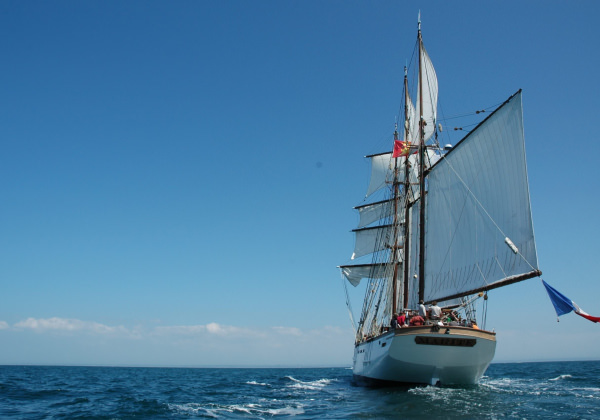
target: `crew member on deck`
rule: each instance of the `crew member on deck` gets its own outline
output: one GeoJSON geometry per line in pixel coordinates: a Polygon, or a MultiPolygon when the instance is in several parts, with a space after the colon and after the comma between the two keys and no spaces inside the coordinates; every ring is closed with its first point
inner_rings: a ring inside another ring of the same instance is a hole
{"type": "Polygon", "coordinates": [[[425,321],[423,317],[419,314],[415,314],[417,315],[412,316],[410,320],[410,326],[420,326],[424,325],[425,321]]]}
{"type": "Polygon", "coordinates": [[[442,312],[441,308],[437,305],[437,301],[433,301],[432,305],[430,308],[430,319],[435,320],[440,320],[442,313],[442,312]]]}
{"type": "Polygon", "coordinates": [[[420,300],[419,302],[418,315],[425,319],[427,316],[426,308],[425,308],[423,300],[420,300]]]}
{"type": "Polygon", "coordinates": [[[406,316],[404,312],[402,312],[398,317],[397,319],[398,327],[402,328],[403,327],[405,326],[406,322],[406,316]]]}
{"type": "Polygon", "coordinates": [[[390,325],[394,329],[398,328],[398,314],[394,313],[392,317],[390,325]]]}

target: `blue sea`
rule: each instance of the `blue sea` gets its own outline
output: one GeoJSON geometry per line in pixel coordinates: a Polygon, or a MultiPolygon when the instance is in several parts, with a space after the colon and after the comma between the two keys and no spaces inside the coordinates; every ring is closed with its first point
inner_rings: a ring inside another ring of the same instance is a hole
{"type": "Polygon", "coordinates": [[[429,386],[366,388],[353,385],[351,370],[347,368],[154,368],[27,366],[0,366],[0,419],[182,419],[199,418],[232,419],[262,419],[283,418],[306,419],[430,419],[434,418],[455,419],[600,419],[600,361],[584,362],[556,362],[492,364],[479,385],[464,387],[435,387],[429,386]]]}

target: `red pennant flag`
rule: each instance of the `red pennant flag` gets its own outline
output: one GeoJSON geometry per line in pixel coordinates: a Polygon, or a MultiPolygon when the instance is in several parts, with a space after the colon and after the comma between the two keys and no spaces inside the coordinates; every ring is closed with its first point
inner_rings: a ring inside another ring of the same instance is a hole
{"type": "Polygon", "coordinates": [[[395,158],[408,155],[410,151],[410,144],[411,143],[398,140],[395,140],[394,143],[393,158],[395,158]]]}

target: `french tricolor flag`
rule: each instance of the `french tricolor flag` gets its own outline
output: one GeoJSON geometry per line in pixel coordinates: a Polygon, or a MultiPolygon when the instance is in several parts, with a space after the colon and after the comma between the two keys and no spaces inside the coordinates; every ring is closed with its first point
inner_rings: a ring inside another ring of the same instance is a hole
{"type": "Polygon", "coordinates": [[[590,315],[585,312],[574,302],[562,294],[542,280],[543,284],[546,289],[551,301],[553,304],[557,314],[557,316],[561,316],[570,312],[573,311],[577,314],[595,323],[600,322],[600,317],[595,317],[590,315]]]}

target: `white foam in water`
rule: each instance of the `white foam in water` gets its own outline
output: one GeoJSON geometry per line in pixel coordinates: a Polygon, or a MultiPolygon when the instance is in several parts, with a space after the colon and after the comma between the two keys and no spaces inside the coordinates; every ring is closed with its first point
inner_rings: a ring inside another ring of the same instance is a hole
{"type": "Polygon", "coordinates": [[[301,407],[284,407],[280,409],[273,409],[267,410],[268,413],[274,415],[283,415],[292,416],[304,414],[305,410],[301,407]]]}
{"type": "Polygon", "coordinates": [[[410,389],[408,392],[417,395],[421,395],[426,396],[434,400],[446,400],[452,397],[458,390],[453,389],[449,388],[442,388],[434,386],[429,385],[424,387],[418,387],[410,389]]]}
{"type": "Polygon", "coordinates": [[[305,411],[302,405],[294,406],[284,406],[280,408],[263,408],[258,404],[236,404],[223,406],[219,406],[214,404],[209,404],[209,406],[203,406],[197,403],[188,403],[186,404],[169,404],[167,405],[170,410],[186,415],[203,416],[214,418],[222,418],[224,413],[241,413],[244,415],[267,415],[294,416],[304,414],[305,411]]]}
{"type": "Polygon", "coordinates": [[[209,409],[200,405],[196,403],[189,403],[185,404],[169,404],[167,405],[170,410],[178,412],[187,414],[187,415],[191,414],[196,415],[201,414],[210,417],[217,418],[221,417],[216,413],[220,410],[209,409]]]}
{"type": "Polygon", "coordinates": [[[505,392],[513,394],[516,393],[530,392],[531,384],[527,381],[521,379],[502,378],[490,379],[483,381],[478,385],[488,388],[495,391],[501,392],[505,392]]]}
{"type": "MultiPolygon", "coordinates": [[[[600,388],[594,387],[578,387],[572,389],[575,390],[591,392],[599,393],[600,394],[600,388]]],[[[600,395],[597,396],[599,396],[600,398],[600,395]]]]}
{"type": "Polygon", "coordinates": [[[268,384],[266,383],[261,383],[254,381],[249,381],[245,383],[251,385],[268,386],[268,384]]]}
{"type": "Polygon", "coordinates": [[[303,389],[308,390],[321,390],[333,381],[330,379],[321,379],[313,381],[304,382],[296,379],[288,375],[287,378],[294,382],[294,384],[288,386],[291,388],[303,389]]]}
{"type": "Polygon", "coordinates": [[[244,413],[251,414],[252,414],[251,406],[249,404],[248,407],[247,407],[243,405],[233,405],[229,408],[233,411],[240,411],[244,413]]]}
{"type": "Polygon", "coordinates": [[[552,381],[556,381],[566,379],[572,378],[572,375],[566,374],[564,374],[552,379],[549,380],[552,381]]]}

